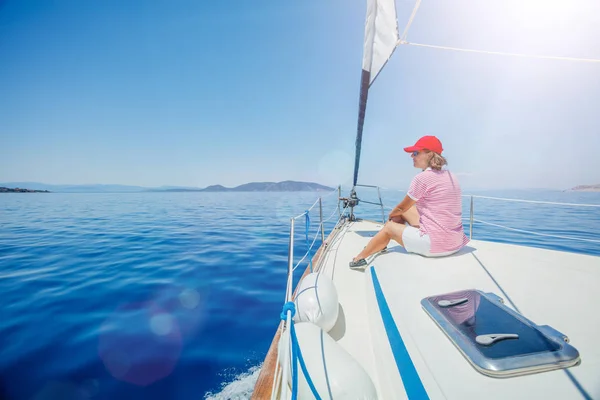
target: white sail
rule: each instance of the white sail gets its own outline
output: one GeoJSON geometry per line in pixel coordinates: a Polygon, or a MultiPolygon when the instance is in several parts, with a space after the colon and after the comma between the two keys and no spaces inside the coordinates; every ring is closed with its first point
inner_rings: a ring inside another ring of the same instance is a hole
{"type": "Polygon", "coordinates": [[[368,0],[365,30],[364,48],[359,99],[359,107],[354,171],[353,186],[356,186],[358,177],[363,129],[369,88],[387,61],[391,56],[398,43],[399,37],[395,4],[394,0],[368,0]]]}
{"type": "Polygon", "coordinates": [[[391,56],[398,42],[399,37],[395,4],[394,0],[368,0],[367,9],[367,15],[365,29],[364,52],[363,57],[362,70],[369,72],[370,77],[369,85],[373,82],[387,61],[391,56]]]}

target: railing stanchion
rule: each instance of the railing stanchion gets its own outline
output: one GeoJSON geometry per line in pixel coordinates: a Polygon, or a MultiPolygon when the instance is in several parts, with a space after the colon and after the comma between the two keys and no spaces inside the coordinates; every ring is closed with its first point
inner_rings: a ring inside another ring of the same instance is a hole
{"type": "MultiPolygon", "coordinates": [[[[286,302],[291,301],[292,294],[293,274],[294,271],[293,266],[293,262],[294,232],[295,218],[290,218],[290,235],[288,257],[288,279],[286,293],[286,302]]],[[[284,357],[281,386],[282,392],[282,398],[287,398],[288,387],[287,386],[287,379],[289,372],[289,368],[290,364],[289,359],[289,352],[285,352],[288,353],[284,357]]],[[[280,340],[285,340],[291,346],[290,326],[291,322],[291,312],[287,311],[285,330],[280,340]]]]}
{"type": "MultiPolygon", "coordinates": [[[[281,399],[288,399],[288,375],[290,372],[290,363],[291,363],[289,355],[291,351],[286,351],[282,367],[281,392],[281,399]]],[[[280,340],[286,340],[289,346],[292,346],[291,339],[291,311],[287,311],[286,324],[286,329],[281,336],[280,340]]]]}
{"type": "Polygon", "coordinates": [[[341,197],[341,185],[339,185],[338,188],[338,204],[337,209],[338,207],[338,213],[341,218],[341,216],[342,214],[340,206],[340,200],[339,200],[341,197]]]}
{"type": "Polygon", "coordinates": [[[291,301],[292,294],[293,274],[294,270],[293,266],[293,262],[294,234],[294,228],[295,222],[294,218],[290,218],[290,235],[288,257],[288,280],[286,294],[286,302],[291,301]]]}
{"type": "Polygon", "coordinates": [[[322,241],[321,243],[323,244],[325,240],[324,233],[323,220],[323,216],[322,199],[320,196],[319,198],[320,224],[321,235],[322,241]]]}
{"type": "Polygon", "coordinates": [[[384,206],[382,200],[380,192],[380,189],[377,185],[377,188],[378,196],[381,208],[382,216],[382,223],[384,224],[386,223],[385,216],[384,206]]]}

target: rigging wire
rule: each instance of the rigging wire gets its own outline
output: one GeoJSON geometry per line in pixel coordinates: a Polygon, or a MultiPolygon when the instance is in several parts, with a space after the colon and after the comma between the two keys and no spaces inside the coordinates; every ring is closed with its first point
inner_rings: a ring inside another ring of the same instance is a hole
{"type": "Polygon", "coordinates": [[[600,63],[600,59],[584,58],[572,57],[554,56],[540,55],[516,53],[492,51],[469,49],[446,46],[431,45],[409,42],[405,40],[401,40],[397,43],[400,45],[407,45],[430,48],[463,52],[478,53],[496,55],[509,56],[527,58],[545,59],[567,61],[585,62],[594,63],[600,63]]]}

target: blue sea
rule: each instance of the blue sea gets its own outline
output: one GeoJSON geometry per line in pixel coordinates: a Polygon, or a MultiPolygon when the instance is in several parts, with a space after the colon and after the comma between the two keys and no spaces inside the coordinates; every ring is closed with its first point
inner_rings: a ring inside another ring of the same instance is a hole
{"type": "MultiPolygon", "coordinates": [[[[286,284],[290,217],[304,213],[321,194],[327,234],[337,219],[337,192],[327,193],[100,193],[1,194],[0,204],[0,398],[13,400],[88,399],[248,399],[278,323],[286,284]]],[[[547,235],[582,238],[588,241],[534,235],[475,222],[473,233],[475,239],[498,241],[600,256],[600,208],[510,202],[474,197],[475,218],[490,223],[547,235]]],[[[504,197],[556,202],[600,204],[600,193],[537,191],[472,192],[478,196],[504,197]]],[[[310,211],[306,238],[307,218],[298,218],[295,229],[295,260],[299,260],[316,237],[312,255],[321,243],[318,229],[319,205],[310,211]]],[[[381,209],[362,202],[357,209],[358,216],[381,220],[381,209]]],[[[405,196],[401,191],[384,191],[384,204],[391,208],[405,196]]],[[[376,192],[366,188],[358,194],[365,200],[376,201],[376,192]]],[[[467,235],[470,197],[464,197],[464,213],[467,235]]],[[[303,270],[304,266],[296,271],[296,281],[303,270]]]]}

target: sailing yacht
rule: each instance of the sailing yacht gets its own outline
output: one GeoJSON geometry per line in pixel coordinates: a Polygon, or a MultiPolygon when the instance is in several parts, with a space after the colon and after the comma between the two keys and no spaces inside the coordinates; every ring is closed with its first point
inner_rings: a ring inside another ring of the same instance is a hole
{"type": "MultiPolygon", "coordinates": [[[[294,226],[305,214],[290,219],[289,272],[281,319],[254,390],[254,399],[600,399],[600,312],[593,311],[600,280],[600,257],[471,239],[469,244],[450,257],[430,258],[408,253],[393,241],[386,250],[370,257],[363,269],[350,269],[348,263],[385,224],[385,215],[381,198],[382,222],[360,218],[360,199],[357,191],[364,187],[357,182],[364,120],[369,88],[397,47],[408,42],[399,35],[394,0],[368,0],[361,82],[353,187],[348,197],[339,196],[339,220],[325,239],[322,216],[319,228],[322,244],[299,282],[293,282],[294,270],[300,263],[294,264],[294,226]]],[[[418,8],[418,2],[409,21],[410,26],[418,8]]],[[[471,229],[474,218],[471,202],[471,229]]]]}

